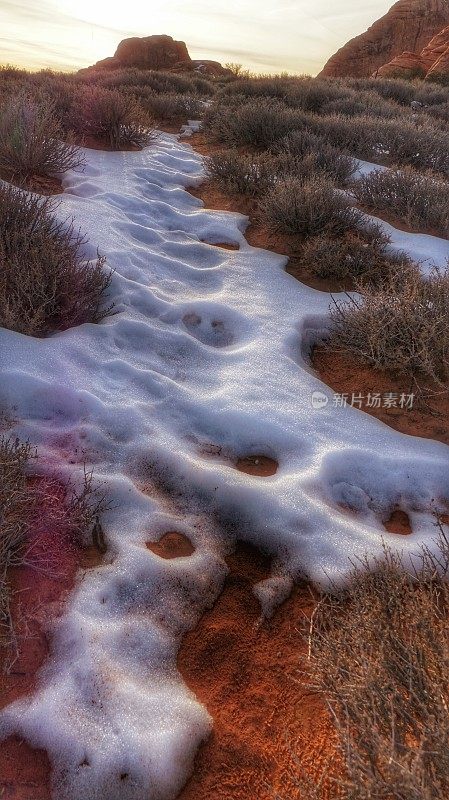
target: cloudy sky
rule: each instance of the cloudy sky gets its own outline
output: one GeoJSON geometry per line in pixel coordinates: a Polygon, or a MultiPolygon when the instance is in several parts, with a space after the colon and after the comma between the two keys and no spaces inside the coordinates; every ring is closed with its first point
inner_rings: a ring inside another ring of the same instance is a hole
{"type": "Polygon", "coordinates": [[[193,58],[205,57],[225,62],[238,62],[256,72],[274,72],[284,70],[294,73],[316,73],[335,50],[353,36],[363,31],[392,5],[393,0],[266,0],[160,0],[63,0],[0,0],[0,63],[12,63],[35,69],[46,67],[69,70],[89,65],[100,59],[113,54],[119,41],[127,36],[165,33],[186,41],[193,58]]]}

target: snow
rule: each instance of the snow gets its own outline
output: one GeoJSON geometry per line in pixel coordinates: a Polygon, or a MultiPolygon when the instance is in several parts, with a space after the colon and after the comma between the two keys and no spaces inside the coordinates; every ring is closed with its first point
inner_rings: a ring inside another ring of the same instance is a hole
{"type": "MultiPolygon", "coordinates": [[[[110,153],[86,150],[87,169],[66,174],[59,216],[72,215],[89,237],[91,256],[98,246],[115,272],[111,289],[116,311],[99,325],[87,324],[41,341],[1,329],[2,371],[1,405],[15,409],[16,433],[39,447],[42,468],[81,481],[84,460],[108,491],[112,507],[101,519],[110,550],[104,565],[81,576],[62,618],[51,624],[52,650],[34,694],[0,712],[0,738],[15,732],[48,752],[53,765],[53,796],[59,800],[162,800],[175,797],[190,770],[197,747],[210,730],[211,717],[184,685],[175,665],[180,639],[218,595],[226,573],[224,558],[236,536],[267,548],[275,555],[273,578],[256,588],[267,614],[293,579],[304,575],[322,586],[346,580],[352,558],[381,555],[384,535],[391,546],[411,555],[436,537],[430,507],[442,510],[449,495],[448,449],[442,443],[401,435],[355,408],[334,406],[332,393],[313,372],[307,360],[308,343],[326,328],[330,296],[300,284],[284,271],[286,258],[247,245],[243,234],[248,220],[240,214],[205,210],[184,188],[202,179],[201,160],[188,145],[167,134],[143,153],[110,153]],[[187,534],[197,550],[191,557],[166,562],[144,547],[170,529],[187,534]],[[271,478],[252,477],[233,468],[238,457],[263,453],[279,461],[279,472],[271,478]],[[397,503],[411,514],[413,535],[403,538],[386,535],[382,522],[397,503]],[[223,250],[201,241],[239,243],[240,251],[223,250]],[[312,393],[321,391],[329,401],[314,409],[312,393]],[[339,503],[360,513],[344,514],[339,503]]],[[[397,233],[402,247],[441,259],[447,241],[397,233]]]]}

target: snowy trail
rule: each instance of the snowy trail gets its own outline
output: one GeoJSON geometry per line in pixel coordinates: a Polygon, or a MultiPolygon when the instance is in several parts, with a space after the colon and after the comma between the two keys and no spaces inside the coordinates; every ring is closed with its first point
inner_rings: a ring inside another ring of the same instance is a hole
{"type": "MultiPolygon", "coordinates": [[[[86,152],[86,171],[67,175],[60,216],[72,215],[89,237],[91,256],[98,246],[116,271],[111,289],[117,312],[98,326],[86,325],[40,341],[1,329],[2,385],[0,403],[15,410],[17,434],[38,445],[45,468],[80,479],[84,460],[106,484],[113,506],[103,520],[111,555],[107,564],[83,576],[62,618],[53,626],[53,655],[43,670],[36,695],[14,704],[0,713],[0,738],[17,731],[33,745],[47,749],[54,767],[53,792],[57,800],[144,800],[175,798],[191,767],[196,748],[210,728],[211,718],[184,686],[175,666],[180,639],[217,595],[224,577],[223,554],[237,536],[266,547],[278,556],[276,574],[295,577],[302,574],[319,583],[345,579],[350,568],[348,557],[381,554],[383,535],[393,547],[412,554],[421,542],[430,544],[435,534],[430,508],[445,510],[449,495],[448,448],[443,444],[402,435],[355,409],[333,407],[332,394],[311,371],[305,355],[310,338],[325,327],[330,296],[301,285],[284,271],[286,258],[248,246],[243,235],[247,220],[239,214],[208,211],[183,188],[202,179],[201,158],[173,136],[163,135],[157,145],[140,153],[86,152]],[[186,533],[197,549],[191,558],[162,561],[144,546],[170,529],[186,533]],[[264,453],[280,462],[276,476],[262,480],[239,472],[233,466],[238,457],[264,453]],[[403,539],[386,534],[382,524],[396,504],[408,511],[414,534],[403,539]],[[311,405],[313,391],[326,392],[330,401],[319,410],[311,405]],[[229,251],[200,241],[238,243],[240,251],[229,251]],[[343,513],[341,505],[352,508],[358,515],[343,513]]],[[[269,597],[271,583],[259,589],[269,597]]]]}

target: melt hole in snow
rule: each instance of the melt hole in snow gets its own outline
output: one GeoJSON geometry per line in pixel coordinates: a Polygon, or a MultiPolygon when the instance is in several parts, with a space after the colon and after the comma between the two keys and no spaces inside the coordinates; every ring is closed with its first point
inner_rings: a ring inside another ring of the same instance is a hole
{"type": "Polygon", "coordinates": [[[384,524],[385,529],[390,533],[402,535],[410,535],[412,532],[412,527],[407,513],[400,509],[395,509],[384,524]]]}
{"type": "Polygon", "coordinates": [[[236,468],[240,471],[254,476],[263,477],[273,476],[277,471],[279,465],[277,461],[267,456],[261,455],[241,457],[236,464],[236,468]]]}
{"type": "Polygon", "coordinates": [[[220,248],[234,251],[238,251],[241,247],[237,244],[227,243],[221,242],[217,243],[205,242],[203,243],[209,244],[213,245],[212,246],[220,248]]]}
{"type": "Polygon", "coordinates": [[[146,542],[147,548],[160,557],[167,559],[172,559],[191,556],[196,551],[189,539],[182,533],[171,531],[164,534],[158,542],[146,542]]]}

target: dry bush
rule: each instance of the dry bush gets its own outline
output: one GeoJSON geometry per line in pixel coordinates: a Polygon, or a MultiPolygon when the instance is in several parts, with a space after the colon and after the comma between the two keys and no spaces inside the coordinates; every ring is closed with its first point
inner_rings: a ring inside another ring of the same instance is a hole
{"type": "Polygon", "coordinates": [[[358,210],[353,208],[348,198],[335,190],[333,184],[325,178],[319,176],[304,181],[297,178],[289,178],[279,181],[260,204],[261,215],[272,232],[304,236],[312,236],[324,233],[336,236],[343,235],[346,231],[358,228],[362,224],[363,216],[358,210]]]}
{"type": "Polygon", "coordinates": [[[136,95],[143,109],[148,112],[152,119],[164,122],[180,122],[189,119],[198,119],[204,113],[204,102],[198,96],[178,93],[157,93],[151,90],[144,90],[131,87],[130,91],[136,95]]]}
{"type": "Polygon", "coordinates": [[[410,168],[402,170],[376,170],[354,182],[351,188],[359,202],[371,210],[392,214],[401,219],[411,227],[434,230],[441,236],[449,237],[449,184],[437,179],[432,175],[424,175],[410,168]]]}
{"type": "Polygon", "coordinates": [[[410,266],[402,271],[388,275],[385,281],[374,287],[358,286],[359,294],[344,301],[335,301],[331,310],[333,332],[325,346],[332,351],[342,350],[352,355],[363,364],[383,370],[404,374],[419,383],[422,378],[434,381],[446,388],[449,372],[449,272],[441,273],[437,271],[424,280],[417,267],[410,266]]]}
{"type": "Polygon", "coordinates": [[[227,103],[212,107],[205,116],[205,127],[212,137],[230,146],[248,146],[262,149],[268,149],[279,139],[283,137],[300,125],[300,119],[298,113],[288,107],[282,102],[268,98],[264,103],[257,101],[227,103]]]}
{"type": "MultiPolygon", "coordinates": [[[[293,131],[274,144],[273,151],[302,164],[300,172],[303,176],[320,173],[326,176],[337,185],[343,187],[347,185],[356,168],[354,159],[327,143],[323,137],[313,133],[308,129],[293,131]]],[[[289,173],[295,177],[295,169],[290,169],[289,173]]]]}
{"type": "Polygon", "coordinates": [[[346,772],[335,782],[336,795],[344,800],[444,800],[449,796],[449,627],[448,542],[442,537],[442,555],[436,559],[428,553],[423,555],[422,570],[411,573],[400,557],[386,549],[384,558],[374,563],[363,562],[354,571],[348,588],[324,595],[316,608],[308,630],[309,650],[305,671],[309,687],[323,694],[333,717],[340,740],[340,748],[346,772]]]}
{"type": "Polygon", "coordinates": [[[22,443],[17,439],[0,438],[0,648],[9,648],[12,662],[18,656],[18,642],[15,624],[21,620],[13,620],[11,609],[12,590],[10,583],[10,568],[26,565],[53,576],[58,574],[59,564],[58,557],[63,555],[58,548],[84,545],[95,520],[107,507],[106,499],[94,485],[92,473],[85,471],[83,483],[79,489],[69,485],[63,485],[57,478],[47,478],[32,482],[26,477],[30,461],[38,456],[27,443],[22,443]]]}
{"type": "Polygon", "coordinates": [[[57,118],[54,106],[50,100],[41,98],[41,102],[37,103],[28,97],[21,96],[11,99],[2,109],[0,117],[0,169],[14,181],[20,183],[34,175],[54,175],[79,166],[84,163],[80,150],[67,138],[61,125],[57,118]]]}
{"type": "Polygon", "coordinates": [[[349,231],[343,236],[338,238],[324,234],[308,239],[303,245],[300,257],[305,267],[318,277],[345,282],[349,280],[353,282],[361,281],[373,284],[383,281],[390,273],[403,272],[407,269],[411,262],[404,253],[389,252],[387,247],[389,240],[378,225],[368,225],[365,229],[361,228],[356,231],[349,231]]]}
{"type": "Polygon", "coordinates": [[[49,201],[44,202],[32,195],[5,184],[0,187],[0,325],[28,335],[41,336],[87,322],[99,322],[111,309],[102,307],[104,295],[111,282],[111,272],[104,269],[104,259],[100,257],[94,262],[83,259],[84,238],[68,222],[59,222],[53,215],[54,204],[49,201]]]}
{"type": "Polygon", "coordinates": [[[132,95],[121,92],[116,89],[108,89],[100,87],[86,87],[79,91],[75,104],[73,114],[73,127],[80,136],[93,136],[105,141],[113,149],[118,150],[124,147],[133,146],[141,148],[150,144],[156,137],[153,120],[132,95]]]}
{"type": "Polygon", "coordinates": [[[220,189],[230,194],[255,197],[265,193],[274,183],[276,179],[276,171],[278,160],[276,156],[264,153],[257,155],[241,155],[234,148],[217,152],[206,160],[205,165],[208,176],[215,182],[220,189]]]}

